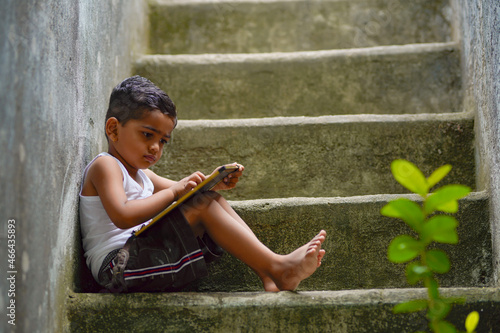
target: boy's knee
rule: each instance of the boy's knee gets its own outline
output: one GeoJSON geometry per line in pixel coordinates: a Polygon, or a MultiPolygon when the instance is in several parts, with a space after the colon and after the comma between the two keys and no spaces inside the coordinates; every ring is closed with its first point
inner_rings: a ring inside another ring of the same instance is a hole
{"type": "Polygon", "coordinates": [[[212,191],[208,191],[203,193],[198,193],[195,195],[182,205],[183,208],[192,210],[193,209],[202,210],[207,208],[209,204],[221,197],[218,193],[212,191]]]}
{"type": "Polygon", "coordinates": [[[217,200],[222,197],[221,196],[220,194],[214,191],[208,191],[200,194],[203,195],[207,197],[208,199],[213,200],[217,200]]]}

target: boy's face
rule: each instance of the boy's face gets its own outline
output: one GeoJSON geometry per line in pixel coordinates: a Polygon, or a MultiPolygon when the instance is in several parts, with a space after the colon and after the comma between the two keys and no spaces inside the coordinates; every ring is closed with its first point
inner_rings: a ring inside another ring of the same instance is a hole
{"type": "Polygon", "coordinates": [[[119,159],[124,159],[125,165],[134,169],[145,169],[151,167],[161,158],[164,145],[170,140],[172,132],[175,126],[174,120],[169,116],[162,113],[158,110],[144,112],[144,116],[140,119],[132,119],[128,121],[123,126],[115,119],[111,121],[116,121],[116,129],[110,136],[110,153],[116,152],[119,159]]]}

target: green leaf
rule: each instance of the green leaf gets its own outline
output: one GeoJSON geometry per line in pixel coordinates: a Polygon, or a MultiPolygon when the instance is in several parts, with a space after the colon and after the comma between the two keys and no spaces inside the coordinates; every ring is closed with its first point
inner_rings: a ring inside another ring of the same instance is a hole
{"type": "Polygon", "coordinates": [[[447,185],[440,188],[430,195],[424,203],[424,209],[427,214],[429,214],[437,210],[449,213],[455,213],[458,209],[458,203],[455,201],[462,198],[469,194],[471,190],[469,187],[462,185],[447,185]]]}
{"type": "Polygon", "coordinates": [[[453,244],[458,244],[458,235],[456,231],[456,228],[458,224],[455,218],[451,216],[443,215],[436,215],[429,219],[429,221],[424,224],[422,230],[422,238],[426,240],[431,240],[442,243],[453,244]]]}
{"type": "Polygon", "coordinates": [[[421,208],[418,204],[408,199],[402,198],[390,202],[384,206],[381,210],[381,214],[388,217],[399,218],[401,219],[413,229],[419,233],[425,218],[421,208]]]}
{"type": "Polygon", "coordinates": [[[397,237],[393,239],[388,248],[388,256],[389,260],[395,263],[403,263],[411,260],[417,257],[422,248],[422,244],[417,240],[411,237],[412,236],[403,235],[397,237]]]}
{"type": "Polygon", "coordinates": [[[448,272],[450,268],[450,262],[446,253],[440,250],[431,250],[426,253],[426,262],[428,266],[432,271],[443,274],[444,273],[448,272]]]}
{"type": "Polygon", "coordinates": [[[455,333],[457,332],[455,327],[450,323],[446,321],[441,321],[434,323],[432,326],[434,332],[437,333],[455,333]]]}
{"type": "Polygon", "coordinates": [[[409,284],[413,285],[420,281],[424,279],[424,277],[429,276],[430,272],[429,268],[426,266],[422,265],[418,262],[411,262],[413,263],[409,263],[406,267],[406,274],[409,284]]]}
{"type": "Polygon", "coordinates": [[[413,192],[419,194],[423,196],[427,195],[429,188],[427,184],[427,180],[421,171],[412,163],[408,161],[399,159],[393,161],[391,165],[391,169],[394,177],[401,185],[413,192]]]}
{"type": "Polygon", "coordinates": [[[436,206],[436,210],[448,213],[456,213],[458,210],[459,204],[458,206],[458,201],[454,200],[452,201],[450,201],[444,204],[442,204],[437,207],[436,206]]]}
{"type": "Polygon", "coordinates": [[[429,309],[427,313],[428,318],[432,320],[441,320],[445,318],[447,316],[451,309],[451,305],[447,303],[440,299],[436,299],[433,303],[430,303],[429,309]]]}
{"type": "Polygon", "coordinates": [[[408,302],[400,303],[393,307],[393,313],[397,314],[400,313],[407,313],[421,311],[427,309],[428,304],[427,300],[413,300],[408,302]]]}
{"type": "Polygon", "coordinates": [[[434,332],[435,333],[457,333],[457,330],[454,325],[444,320],[439,320],[441,321],[436,322],[431,325],[434,332]]]}
{"type": "Polygon", "coordinates": [[[476,311],[470,312],[466,319],[465,324],[465,328],[466,326],[467,333],[471,333],[474,332],[478,324],[479,320],[479,313],[476,311]]]}
{"type": "Polygon", "coordinates": [[[440,181],[451,171],[452,167],[452,166],[448,164],[443,166],[442,166],[437,169],[427,178],[427,182],[429,189],[436,185],[439,181],[440,181]]]}

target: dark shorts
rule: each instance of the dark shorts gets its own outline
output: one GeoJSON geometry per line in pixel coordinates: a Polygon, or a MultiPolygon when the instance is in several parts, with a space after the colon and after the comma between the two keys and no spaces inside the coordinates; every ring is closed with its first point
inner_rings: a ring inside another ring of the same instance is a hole
{"type": "Polygon", "coordinates": [[[169,291],[179,290],[196,280],[207,275],[207,263],[223,255],[223,250],[215,244],[211,238],[206,234],[201,238],[195,237],[183,214],[177,209],[175,209],[154,225],[138,236],[131,236],[127,241],[124,247],[110,252],[103,261],[99,274],[99,283],[111,292],[136,292],[169,291]]]}

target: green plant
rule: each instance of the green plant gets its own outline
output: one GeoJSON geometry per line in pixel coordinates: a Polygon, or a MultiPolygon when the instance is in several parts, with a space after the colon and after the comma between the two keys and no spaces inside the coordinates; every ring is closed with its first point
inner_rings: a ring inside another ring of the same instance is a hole
{"type": "MultiPolygon", "coordinates": [[[[450,215],[458,211],[458,200],[464,197],[472,190],[468,187],[461,185],[446,185],[430,193],[430,190],[450,172],[452,165],[445,165],[437,169],[428,178],[413,164],[405,160],[394,160],[391,165],[391,170],[394,177],[399,183],[422,198],[421,204],[406,198],[401,198],[391,201],[381,209],[381,214],[388,217],[398,218],[403,220],[418,236],[400,235],[393,239],[388,248],[388,259],[395,263],[406,263],[406,275],[408,283],[412,285],[422,282],[427,290],[428,299],[414,300],[396,305],[393,309],[393,313],[403,313],[427,310],[427,316],[431,330],[440,333],[457,332],[455,327],[445,319],[450,311],[452,304],[464,300],[441,297],[435,274],[442,274],[449,271],[451,264],[447,254],[442,250],[428,247],[433,243],[458,244],[458,235],[456,230],[458,223],[454,217],[450,215]]],[[[466,326],[467,332],[474,332],[479,318],[477,312],[472,312],[468,317],[466,326]]]]}

